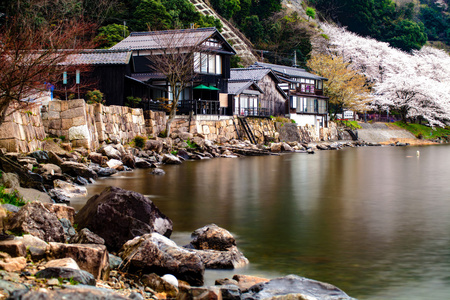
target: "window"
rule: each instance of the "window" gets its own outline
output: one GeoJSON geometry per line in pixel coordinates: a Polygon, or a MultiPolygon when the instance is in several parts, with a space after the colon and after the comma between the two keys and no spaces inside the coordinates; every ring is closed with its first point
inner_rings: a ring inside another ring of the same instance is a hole
{"type": "Polygon", "coordinates": [[[199,73],[218,74],[222,74],[222,58],[220,55],[203,53],[195,53],[194,58],[194,71],[199,73]]]}
{"type": "Polygon", "coordinates": [[[291,96],[291,108],[292,108],[296,109],[297,107],[297,97],[293,96],[291,96]]]}

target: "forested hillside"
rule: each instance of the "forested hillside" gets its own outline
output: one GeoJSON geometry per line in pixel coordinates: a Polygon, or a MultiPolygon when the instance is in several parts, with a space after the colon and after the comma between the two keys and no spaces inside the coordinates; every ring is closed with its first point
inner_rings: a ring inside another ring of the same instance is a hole
{"type": "Polygon", "coordinates": [[[324,19],[332,20],[338,24],[347,27],[350,31],[382,41],[387,42],[392,46],[404,51],[419,50],[428,41],[437,41],[450,46],[450,16],[448,10],[448,0],[329,0],[309,0],[310,5],[313,5],[324,19]]]}

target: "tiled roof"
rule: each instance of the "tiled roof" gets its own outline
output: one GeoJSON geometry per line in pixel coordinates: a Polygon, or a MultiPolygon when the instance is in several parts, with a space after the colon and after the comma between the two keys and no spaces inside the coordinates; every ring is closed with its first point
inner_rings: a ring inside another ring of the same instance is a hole
{"type": "Polygon", "coordinates": [[[247,89],[253,85],[254,85],[258,92],[262,92],[258,86],[257,85],[257,84],[252,81],[229,81],[228,86],[228,94],[237,95],[241,94],[245,89],[247,89]]]}
{"type": "Polygon", "coordinates": [[[232,68],[230,72],[230,81],[233,80],[249,80],[258,81],[260,80],[269,73],[272,71],[268,68],[232,68]]]}
{"type": "Polygon", "coordinates": [[[76,54],[72,54],[68,56],[64,64],[79,65],[103,65],[124,64],[128,64],[130,60],[131,56],[131,51],[119,50],[97,49],[88,49],[76,54]]]}
{"type": "Polygon", "coordinates": [[[304,69],[293,67],[291,67],[280,65],[271,64],[267,63],[257,62],[251,67],[258,68],[260,67],[265,68],[269,68],[273,70],[274,72],[282,74],[285,76],[292,77],[303,78],[320,80],[318,79],[325,79],[326,81],[326,78],[319,76],[313,74],[308,72],[304,69]]]}
{"type": "Polygon", "coordinates": [[[155,80],[156,79],[166,79],[166,77],[164,74],[160,73],[135,73],[131,74],[131,77],[140,81],[145,82],[151,79],[155,80]]]}
{"type": "Polygon", "coordinates": [[[138,32],[133,32],[126,38],[111,48],[112,49],[144,50],[167,48],[174,40],[177,44],[172,47],[178,47],[182,46],[187,47],[191,47],[197,45],[218,31],[216,28],[198,28],[196,29],[166,30],[166,31],[138,32]]]}

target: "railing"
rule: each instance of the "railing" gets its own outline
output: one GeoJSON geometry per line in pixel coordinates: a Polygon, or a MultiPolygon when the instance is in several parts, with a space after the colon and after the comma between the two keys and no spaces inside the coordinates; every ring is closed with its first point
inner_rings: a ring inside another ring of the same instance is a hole
{"type": "Polygon", "coordinates": [[[179,114],[188,114],[192,111],[194,114],[205,115],[218,115],[223,114],[220,107],[220,100],[181,100],[178,106],[178,110],[179,114]]]}
{"type": "Polygon", "coordinates": [[[271,109],[265,108],[259,108],[255,107],[253,108],[244,108],[243,111],[242,115],[246,116],[267,117],[271,115],[270,110],[271,109]]]}

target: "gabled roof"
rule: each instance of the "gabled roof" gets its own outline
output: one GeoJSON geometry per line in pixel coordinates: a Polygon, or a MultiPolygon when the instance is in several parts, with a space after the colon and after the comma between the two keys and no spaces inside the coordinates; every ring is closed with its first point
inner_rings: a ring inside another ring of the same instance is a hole
{"type": "Polygon", "coordinates": [[[308,79],[323,80],[327,80],[329,79],[319,76],[318,76],[308,72],[304,69],[299,68],[273,64],[259,62],[255,62],[251,67],[256,68],[269,68],[278,74],[280,74],[285,77],[304,78],[308,79]]]}
{"type": "Polygon", "coordinates": [[[207,28],[184,29],[176,30],[155,31],[145,32],[133,32],[126,38],[111,48],[112,49],[124,49],[136,51],[141,50],[155,50],[165,48],[172,43],[170,41],[177,41],[173,44],[173,48],[193,47],[199,45],[209,38],[213,37],[218,39],[222,44],[225,50],[233,54],[237,53],[219,32],[216,28],[212,27],[207,28]]]}
{"type": "Polygon", "coordinates": [[[73,54],[68,55],[64,63],[62,64],[75,65],[120,65],[129,64],[132,52],[127,50],[120,50],[98,49],[86,49],[88,50],[83,50],[79,53],[73,54]]]}
{"type": "Polygon", "coordinates": [[[274,78],[275,82],[278,83],[280,82],[279,78],[273,72],[270,68],[232,68],[230,71],[230,79],[228,80],[248,80],[259,81],[264,78],[267,74],[274,78]]]}
{"type": "Polygon", "coordinates": [[[229,81],[228,86],[228,94],[237,95],[243,93],[247,88],[248,90],[251,86],[252,87],[256,90],[254,91],[259,91],[259,93],[264,93],[256,83],[252,81],[229,81]]]}

